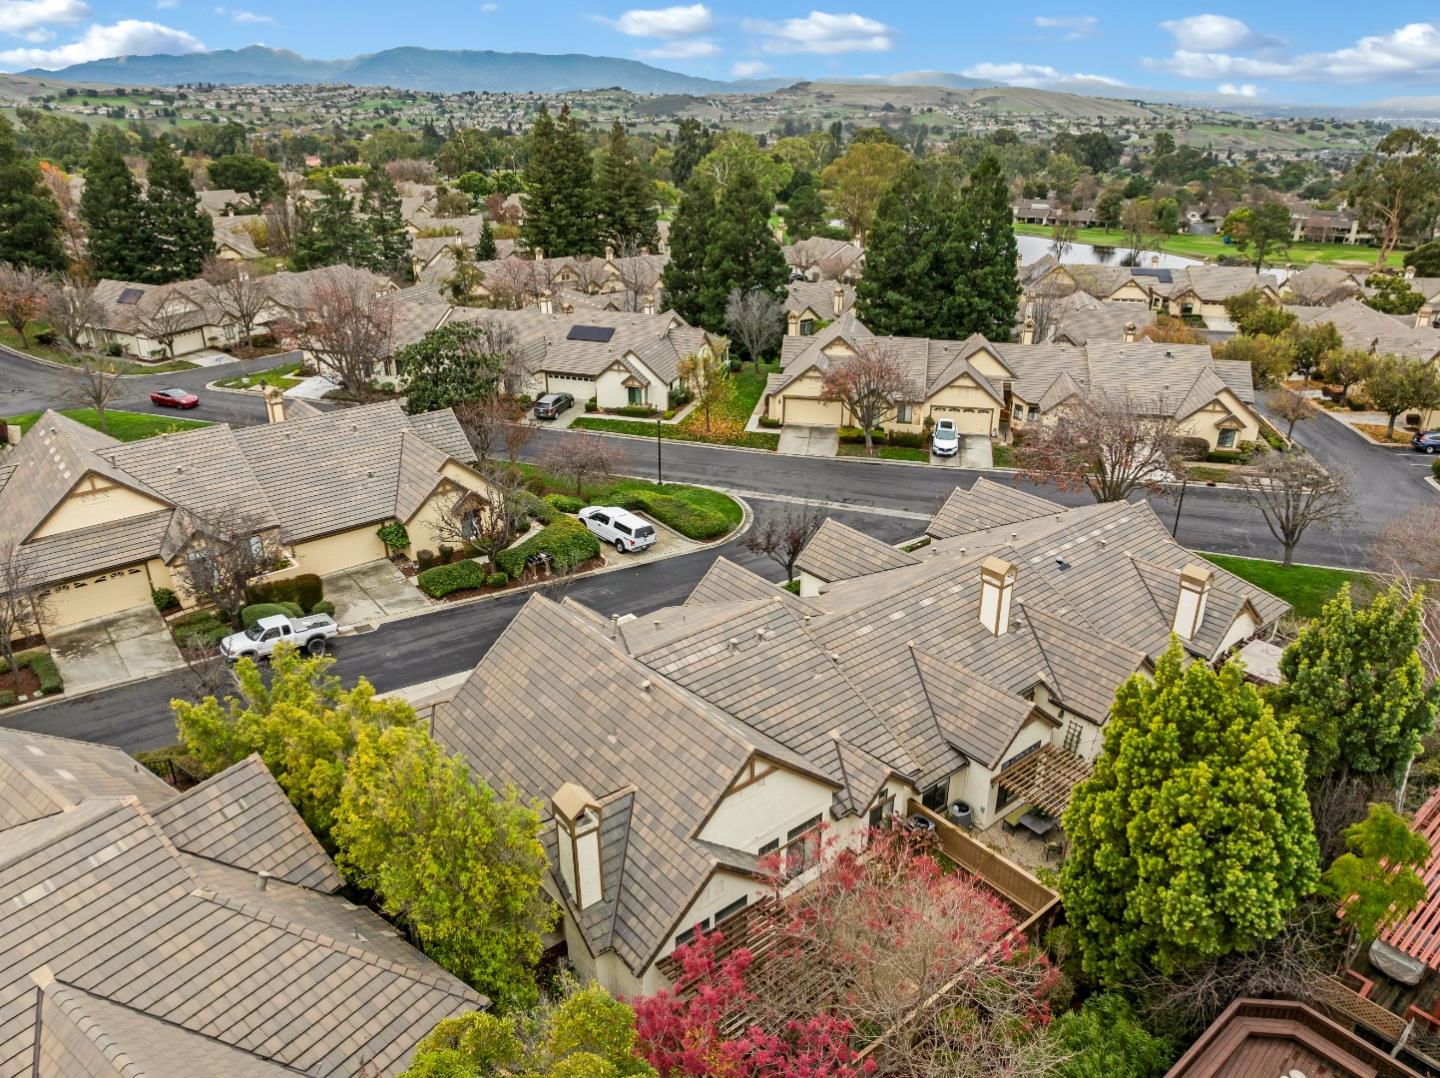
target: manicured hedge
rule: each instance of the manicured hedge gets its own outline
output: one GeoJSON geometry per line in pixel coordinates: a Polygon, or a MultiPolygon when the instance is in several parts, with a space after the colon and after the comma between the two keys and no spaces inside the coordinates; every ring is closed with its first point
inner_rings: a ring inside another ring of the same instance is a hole
{"type": "Polygon", "coordinates": [[[561,493],[553,493],[545,496],[544,501],[560,513],[574,514],[586,507],[587,503],[584,499],[561,493]]]}
{"type": "Polygon", "coordinates": [[[485,586],[487,573],[484,566],[472,560],[463,560],[452,564],[436,566],[419,574],[416,578],[417,587],[430,598],[440,598],[457,591],[485,586]]]}
{"type": "Polygon", "coordinates": [[[264,618],[281,615],[293,618],[299,618],[305,615],[299,604],[291,602],[254,603],[241,611],[242,626],[246,629],[251,628],[264,618]]]}
{"type": "Polygon", "coordinates": [[[513,496],[515,507],[525,515],[545,525],[553,523],[558,519],[560,515],[553,506],[536,494],[527,490],[516,492],[513,496]]]}
{"type": "Polygon", "coordinates": [[[226,636],[233,632],[233,628],[222,621],[213,610],[194,611],[177,619],[171,626],[177,642],[184,646],[189,642],[202,647],[215,645],[226,636]]]}
{"type": "MultiPolygon", "coordinates": [[[[38,681],[38,693],[43,696],[63,692],[63,682],[57,666],[52,656],[44,650],[33,650],[19,653],[15,657],[17,666],[21,668],[31,668],[38,681]]],[[[13,706],[18,700],[17,694],[7,690],[0,693],[0,707],[13,706]]],[[[0,674],[8,673],[8,665],[0,659],[0,674]]]]}
{"type": "Polygon", "coordinates": [[[691,504],[678,497],[642,489],[627,492],[623,504],[625,509],[644,511],[661,523],[689,538],[699,540],[708,540],[726,534],[730,529],[730,524],[717,513],[691,504]]]}
{"type": "Polygon", "coordinates": [[[327,600],[321,600],[315,604],[310,613],[317,615],[323,614],[333,616],[336,610],[334,603],[327,600]]]}
{"type": "Polygon", "coordinates": [[[496,588],[502,587],[509,582],[509,577],[504,571],[497,571],[487,575],[485,579],[485,583],[487,587],[496,588]]]}
{"type": "Polygon", "coordinates": [[[599,540],[579,521],[564,516],[521,543],[499,553],[495,559],[497,567],[513,579],[522,575],[530,558],[543,553],[549,556],[553,568],[573,568],[600,555],[599,540]]]}
{"type": "Polygon", "coordinates": [[[301,607],[302,613],[312,611],[315,604],[323,599],[323,583],[320,577],[314,574],[302,574],[295,576],[254,585],[247,589],[247,597],[254,603],[294,603],[301,607]]]}

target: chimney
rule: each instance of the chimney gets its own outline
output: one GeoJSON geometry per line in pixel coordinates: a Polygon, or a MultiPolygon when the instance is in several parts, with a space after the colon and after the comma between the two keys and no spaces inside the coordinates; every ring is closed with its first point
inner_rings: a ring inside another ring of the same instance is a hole
{"type": "Polygon", "coordinates": [[[979,616],[981,622],[991,634],[998,637],[1009,631],[1010,613],[1017,570],[1015,566],[995,556],[989,556],[981,563],[981,578],[979,616]]]}
{"type": "Polygon", "coordinates": [[[833,288],[833,308],[835,317],[840,317],[844,310],[844,288],[838,281],[833,288]]]}
{"type": "Polygon", "coordinates": [[[282,389],[275,386],[270,386],[265,391],[263,396],[266,410],[267,423],[282,423],[285,419],[285,406],[282,389]]]}
{"type": "Polygon", "coordinates": [[[553,296],[550,290],[546,289],[539,294],[539,308],[541,313],[548,315],[553,313],[553,296]]]}
{"type": "Polygon", "coordinates": [[[577,907],[583,910],[603,899],[603,882],[600,865],[599,837],[601,809],[589,791],[576,784],[566,782],[552,797],[557,830],[557,852],[561,876],[577,907]]]}
{"type": "Polygon", "coordinates": [[[534,259],[537,263],[544,261],[544,253],[543,248],[537,247],[533,251],[534,259]]]}
{"type": "Polygon", "coordinates": [[[607,244],[604,250],[605,250],[604,257],[607,262],[613,262],[615,255],[613,246],[607,244]]]}
{"type": "Polygon", "coordinates": [[[652,315],[656,314],[656,300],[654,294],[652,293],[645,297],[642,308],[642,313],[648,315],[652,315]]]}
{"type": "Polygon", "coordinates": [[[787,335],[794,337],[800,335],[800,316],[798,312],[791,310],[787,316],[787,335]]]}
{"type": "Polygon", "coordinates": [[[1135,322],[1131,321],[1125,323],[1123,330],[1123,343],[1132,343],[1136,340],[1137,334],[1137,327],[1135,322]]]}
{"type": "Polygon", "coordinates": [[[1197,563],[1189,563],[1180,572],[1178,596],[1172,626],[1173,632],[1184,640],[1192,640],[1202,625],[1213,574],[1212,570],[1197,563]]]}
{"type": "Polygon", "coordinates": [[[273,875],[270,872],[263,870],[257,873],[256,880],[256,889],[260,891],[264,891],[268,890],[268,884],[273,875]]]}
{"type": "Polygon", "coordinates": [[[1035,343],[1036,322],[1033,316],[1027,316],[1024,322],[1022,329],[1020,343],[1026,345],[1035,343]]]}

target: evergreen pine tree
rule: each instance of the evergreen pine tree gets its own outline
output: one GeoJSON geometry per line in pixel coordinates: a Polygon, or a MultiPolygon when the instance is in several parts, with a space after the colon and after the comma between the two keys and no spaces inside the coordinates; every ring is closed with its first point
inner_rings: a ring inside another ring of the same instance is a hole
{"type": "Polygon", "coordinates": [[[865,271],[857,285],[857,314],[868,328],[880,335],[953,338],[944,317],[951,287],[947,258],[949,242],[958,218],[957,193],[952,182],[941,170],[916,163],[906,169],[879,202],[867,245],[865,271]]]}
{"type": "Polygon", "coordinates": [[[542,250],[547,257],[572,256],[598,253],[599,244],[595,208],[593,168],[586,141],[567,105],[562,107],[557,119],[552,119],[543,107],[530,133],[529,151],[524,174],[526,190],[523,196],[525,212],[521,227],[521,242],[529,251],[542,250]]]}
{"type": "Polygon", "coordinates": [[[358,219],[349,193],[332,177],[327,176],[316,185],[321,197],[314,204],[301,206],[300,225],[291,258],[292,267],[298,271],[343,263],[368,268],[376,263],[374,239],[364,222],[358,219]]]}
{"type": "Polygon", "coordinates": [[[741,171],[728,185],[714,212],[705,250],[699,293],[699,326],[712,331],[724,332],[727,299],[733,288],[748,292],[759,290],[778,297],[783,294],[788,277],[788,268],[779,245],[769,228],[769,216],[772,205],[753,172],[741,171]]]}
{"type": "Polygon", "coordinates": [[[1018,315],[1020,290],[1017,269],[1017,247],[1008,190],[998,156],[987,152],[975,167],[962,195],[958,227],[951,237],[950,251],[952,292],[945,306],[944,320],[948,339],[962,339],[976,332],[993,341],[1009,341],[1018,315]]]}
{"type": "Polygon", "coordinates": [[[700,324],[701,310],[700,292],[704,280],[705,258],[712,220],[716,213],[717,189],[714,179],[704,173],[693,176],[683,189],[669,232],[670,257],[663,271],[662,280],[667,305],[692,325],[700,324]]]}
{"type": "Polygon", "coordinates": [[[828,211],[810,173],[799,172],[792,181],[792,189],[783,213],[787,237],[792,243],[824,232],[828,224],[828,211]]]}
{"type": "Polygon", "coordinates": [[[713,137],[701,124],[698,119],[686,118],[680,122],[671,163],[671,179],[678,186],[683,187],[688,183],[695,168],[713,146],[713,137]]]}
{"type": "Polygon", "coordinates": [[[393,180],[383,166],[372,165],[365,177],[362,191],[360,212],[372,240],[373,258],[370,267],[391,275],[408,279],[411,274],[410,257],[410,238],[405,229],[400,195],[393,180]]]}
{"type": "Polygon", "coordinates": [[[214,252],[213,227],[210,217],[200,208],[191,176],[183,161],[167,142],[157,141],[148,159],[146,196],[142,216],[146,226],[146,264],[138,280],[158,284],[197,277],[205,261],[214,252]]]}
{"type": "Polygon", "coordinates": [[[20,151],[13,126],[0,115],[0,261],[29,266],[44,270],[57,271],[65,267],[66,259],[60,240],[61,213],[53,197],[43,183],[39,166],[34,158],[20,151]]]}
{"type": "Polygon", "coordinates": [[[487,219],[483,224],[475,246],[475,257],[477,261],[491,261],[498,258],[498,250],[490,223],[487,219]]]}
{"type": "Polygon", "coordinates": [[[623,253],[642,249],[652,250],[658,245],[657,214],[653,186],[632,151],[623,125],[616,119],[597,163],[596,200],[598,229],[601,238],[623,253]]]}
{"type": "Polygon", "coordinates": [[[145,234],[144,208],[137,183],[124,159],[126,144],[124,135],[115,127],[101,127],[95,132],[85,169],[85,183],[81,198],[81,216],[86,229],[88,258],[94,277],[136,281],[147,269],[149,244],[145,234]]]}

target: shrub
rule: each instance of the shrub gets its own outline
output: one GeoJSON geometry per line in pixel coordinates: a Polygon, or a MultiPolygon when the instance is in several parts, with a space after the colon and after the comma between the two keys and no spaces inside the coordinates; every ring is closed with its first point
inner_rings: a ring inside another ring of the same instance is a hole
{"type": "Polygon", "coordinates": [[[175,593],[171,588],[160,587],[152,589],[152,600],[157,610],[164,611],[176,605],[178,600],[175,593]]]}
{"type": "Polygon", "coordinates": [[[14,692],[9,690],[0,690],[0,709],[8,708],[17,704],[18,698],[14,692]]]}
{"type": "Polygon", "coordinates": [[[780,429],[783,425],[781,421],[767,416],[761,416],[758,420],[758,426],[767,429],[780,429]]]}
{"type": "Polygon", "coordinates": [[[182,646],[188,644],[201,647],[213,646],[232,631],[231,627],[221,620],[213,610],[191,612],[177,619],[172,626],[175,637],[182,646]]]}
{"type": "Polygon", "coordinates": [[[498,571],[488,574],[485,578],[485,584],[487,587],[496,588],[502,587],[509,582],[509,577],[504,571],[498,571]]]}
{"type": "Polygon", "coordinates": [[[519,577],[525,570],[530,559],[543,554],[548,556],[550,564],[557,568],[572,568],[599,556],[599,540],[578,520],[562,517],[519,544],[499,553],[495,559],[496,566],[512,578],[519,577]]]}
{"type": "Polygon", "coordinates": [[[643,405],[628,405],[612,409],[607,409],[607,413],[621,416],[639,418],[651,418],[655,416],[656,410],[653,406],[643,405]]]}
{"type": "Polygon", "coordinates": [[[1436,478],[1440,478],[1440,458],[1435,458],[1431,463],[1432,473],[1436,478]]]}
{"type": "Polygon", "coordinates": [[[416,561],[417,565],[421,571],[427,570],[435,565],[437,560],[434,552],[427,549],[416,552],[416,561]]]}
{"type": "Polygon", "coordinates": [[[527,491],[514,494],[516,500],[514,504],[523,514],[546,525],[554,523],[559,515],[553,507],[545,500],[527,491]]]}
{"type": "Polygon", "coordinates": [[[103,354],[108,357],[117,358],[123,354],[122,346],[117,342],[110,342],[104,347],[103,354]]]}
{"type": "Polygon", "coordinates": [[[390,521],[380,527],[377,531],[377,535],[388,551],[393,553],[404,549],[410,545],[408,532],[403,524],[398,521],[390,521]]]}
{"type": "Polygon", "coordinates": [[[588,412],[593,412],[597,411],[598,405],[598,401],[596,397],[588,398],[585,404],[585,410],[588,412]]]}
{"type": "Polygon", "coordinates": [[[523,485],[527,491],[537,495],[543,495],[546,490],[546,480],[542,477],[537,475],[533,475],[526,478],[523,485]]]}
{"type": "Polygon", "coordinates": [[[314,605],[309,613],[319,615],[321,614],[333,616],[336,609],[334,603],[327,600],[322,600],[314,604],[314,605]]]}
{"type": "Polygon", "coordinates": [[[254,585],[247,589],[247,596],[252,603],[294,603],[306,612],[312,611],[314,607],[323,597],[323,581],[317,574],[301,574],[296,576],[254,585]]]}
{"type": "Polygon", "coordinates": [[[1206,459],[1210,452],[1209,442],[1202,437],[1184,436],[1176,439],[1177,450],[1182,459],[1189,461],[1198,461],[1206,459]]]}
{"type": "Polygon", "coordinates": [[[57,343],[58,337],[55,331],[48,329],[44,329],[37,332],[34,337],[35,343],[48,346],[57,343]]]}
{"type": "Polygon", "coordinates": [[[466,560],[446,565],[436,566],[416,576],[416,584],[422,592],[432,598],[440,598],[457,591],[482,587],[486,581],[484,569],[478,562],[466,560]]]}
{"type": "Polygon", "coordinates": [[[923,448],[927,436],[921,432],[889,431],[887,441],[889,445],[912,448],[923,448]]]}
{"type": "Polygon", "coordinates": [[[46,695],[63,692],[63,682],[57,665],[51,655],[44,651],[33,651],[16,656],[17,664],[29,666],[38,679],[40,693],[46,695]]]}
{"type": "Polygon", "coordinates": [[[299,604],[288,602],[274,602],[272,603],[258,603],[245,607],[241,612],[242,625],[246,629],[253,627],[260,619],[273,616],[282,615],[294,618],[302,617],[304,613],[299,604]]]}
{"type": "Polygon", "coordinates": [[[693,392],[687,387],[671,388],[668,393],[668,405],[670,409],[678,409],[690,403],[694,398],[693,392]]]}
{"type": "MultiPolygon", "coordinates": [[[[864,431],[857,427],[841,426],[838,430],[838,436],[840,444],[864,444],[864,431]]],[[[884,428],[877,427],[872,432],[872,442],[884,442],[886,435],[884,428]]]]}
{"type": "Polygon", "coordinates": [[[694,505],[680,498],[650,490],[638,489],[627,493],[623,507],[632,511],[639,510],[646,512],[663,524],[679,532],[688,538],[702,540],[720,537],[730,530],[729,523],[717,513],[694,505]]]}
{"type": "Polygon", "coordinates": [[[448,564],[453,558],[454,548],[448,545],[442,544],[437,547],[436,556],[437,563],[442,564],[448,564]]]}
{"type": "Polygon", "coordinates": [[[560,493],[552,493],[544,497],[544,501],[557,511],[570,514],[577,513],[587,505],[584,499],[560,493]]]}

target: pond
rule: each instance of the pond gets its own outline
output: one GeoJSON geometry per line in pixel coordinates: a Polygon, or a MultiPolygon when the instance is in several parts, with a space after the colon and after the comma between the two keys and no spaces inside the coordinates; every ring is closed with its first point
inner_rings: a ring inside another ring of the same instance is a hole
{"type": "MultiPolygon", "coordinates": [[[[1104,247],[1081,243],[1070,243],[1059,256],[1062,262],[1097,265],[1127,265],[1131,249],[1122,246],[1104,247]]],[[[1022,263],[1029,264],[1052,252],[1052,242],[1048,237],[1017,235],[1016,240],[1022,263]]],[[[1141,251],[1139,265],[1143,267],[1178,268],[1202,264],[1200,260],[1164,253],[1141,251]]]]}

